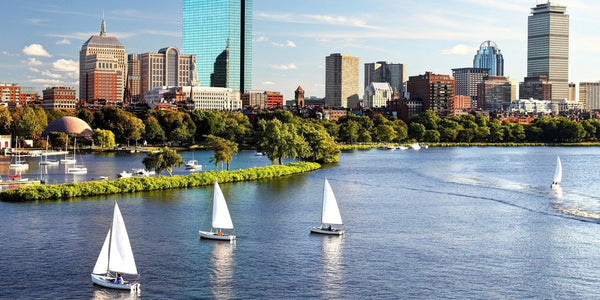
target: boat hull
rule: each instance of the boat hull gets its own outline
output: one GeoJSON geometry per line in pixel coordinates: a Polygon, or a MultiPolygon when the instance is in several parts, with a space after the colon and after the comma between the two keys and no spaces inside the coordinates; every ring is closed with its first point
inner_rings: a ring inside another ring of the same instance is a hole
{"type": "Polygon", "coordinates": [[[218,235],[217,233],[213,232],[199,231],[200,237],[202,239],[223,240],[228,241],[232,241],[236,239],[236,236],[234,235],[228,234],[218,235]]]}
{"type": "Polygon", "coordinates": [[[328,235],[343,235],[345,230],[335,229],[330,230],[326,228],[324,229],[320,227],[311,227],[311,233],[323,234],[328,235]]]}
{"type": "Polygon", "coordinates": [[[91,274],[91,279],[94,284],[104,287],[109,288],[122,290],[139,291],[140,285],[139,283],[132,283],[120,284],[114,283],[114,278],[108,277],[103,275],[95,274],[91,274]]]}

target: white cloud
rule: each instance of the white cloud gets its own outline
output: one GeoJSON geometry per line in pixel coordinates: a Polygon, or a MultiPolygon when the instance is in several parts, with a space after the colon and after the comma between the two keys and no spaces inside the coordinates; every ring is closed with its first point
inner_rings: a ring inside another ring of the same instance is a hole
{"type": "Polygon", "coordinates": [[[63,39],[56,42],[57,45],[70,45],[71,43],[71,41],[69,39],[65,38],[63,38],[63,39]]]}
{"type": "Polygon", "coordinates": [[[32,56],[36,56],[51,57],[51,55],[44,49],[42,45],[34,43],[23,48],[22,52],[26,55],[32,56]]]}
{"type": "Polygon", "coordinates": [[[26,20],[26,21],[32,24],[37,25],[41,24],[42,23],[46,21],[42,19],[33,18],[29,18],[27,19],[26,20]]]}
{"type": "Polygon", "coordinates": [[[296,47],[296,44],[292,41],[287,40],[285,44],[281,43],[273,42],[271,42],[272,45],[278,47],[288,47],[292,48],[296,47]]]}
{"type": "Polygon", "coordinates": [[[277,83],[270,81],[265,81],[260,83],[263,85],[274,85],[277,83]]]}
{"type": "Polygon", "coordinates": [[[29,70],[34,72],[39,73],[40,71],[40,70],[36,68],[30,67],[29,70]]]}
{"type": "Polygon", "coordinates": [[[61,59],[57,59],[53,64],[53,70],[57,71],[68,72],[77,72],[79,67],[79,66],[78,62],[71,60],[61,59]]]}
{"type": "Polygon", "coordinates": [[[297,69],[297,66],[293,63],[289,63],[291,64],[283,65],[269,65],[270,68],[280,70],[288,70],[297,69]]]}
{"type": "Polygon", "coordinates": [[[62,76],[61,74],[50,73],[52,72],[46,70],[44,71],[42,71],[41,74],[48,77],[55,79],[59,79],[63,77],[62,76]]]}
{"type": "Polygon", "coordinates": [[[55,79],[50,79],[40,78],[36,78],[38,79],[33,79],[29,80],[30,82],[35,83],[45,84],[54,85],[59,85],[63,82],[62,81],[55,79]]]}
{"type": "Polygon", "coordinates": [[[38,60],[34,57],[30,57],[27,62],[26,62],[28,66],[38,66],[43,64],[42,62],[38,60]]]}
{"type": "Polygon", "coordinates": [[[477,50],[477,48],[468,46],[466,45],[459,44],[450,49],[441,50],[440,53],[446,55],[452,54],[457,55],[461,55],[474,54],[477,50]]]}
{"type": "Polygon", "coordinates": [[[254,41],[252,42],[261,42],[268,41],[268,38],[265,36],[261,36],[252,40],[254,41]]]}

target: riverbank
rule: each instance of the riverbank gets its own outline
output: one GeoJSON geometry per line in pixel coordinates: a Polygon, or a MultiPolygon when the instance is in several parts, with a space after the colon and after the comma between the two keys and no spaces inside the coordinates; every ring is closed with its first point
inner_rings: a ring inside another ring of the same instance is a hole
{"type": "Polygon", "coordinates": [[[102,181],[89,181],[78,183],[50,184],[46,185],[36,184],[24,186],[0,192],[0,201],[11,202],[25,202],[43,200],[59,200],[73,198],[147,191],[194,187],[210,185],[216,180],[220,183],[261,180],[302,173],[320,169],[321,165],[317,163],[307,162],[296,162],[283,165],[273,165],[228,171],[210,171],[183,175],[148,177],[135,177],[102,181]]]}
{"type": "MultiPolygon", "coordinates": [[[[537,146],[560,147],[596,147],[600,146],[600,142],[590,142],[556,143],[542,143],[524,142],[520,143],[516,142],[506,142],[502,143],[496,142],[473,142],[469,143],[463,142],[435,142],[433,143],[429,142],[421,142],[420,145],[426,145],[430,147],[526,147],[537,146]]],[[[385,144],[379,143],[375,143],[371,144],[338,144],[339,149],[343,151],[354,150],[367,150],[389,145],[394,146],[398,146],[398,143],[385,144]]],[[[401,145],[410,146],[411,143],[401,143],[401,145]]]]}

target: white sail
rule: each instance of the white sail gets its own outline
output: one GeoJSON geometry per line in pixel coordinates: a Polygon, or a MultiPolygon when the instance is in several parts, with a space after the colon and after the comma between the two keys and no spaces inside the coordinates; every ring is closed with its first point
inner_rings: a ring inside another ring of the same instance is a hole
{"type": "Polygon", "coordinates": [[[108,271],[108,251],[110,240],[110,235],[111,231],[109,230],[107,234],[106,238],[100,253],[98,257],[97,261],[93,270],[93,274],[106,274],[108,271]]]}
{"type": "Polygon", "coordinates": [[[138,274],[133,254],[126,229],[120,210],[116,202],[115,204],[110,243],[109,265],[108,267],[110,271],[118,272],[128,274],[138,274]]]}
{"type": "Polygon", "coordinates": [[[560,183],[562,179],[562,165],[559,156],[557,156],[557,163],[555,171],[553,183],[560,183]]]}
{"type": "Polygon", "coordinates": [[[213,197],[212,223],[212,227],[218,229],[224,229],[233,230],[234,228],[229,212],[224,196],[221,190],[217,181],[215,180],[214,184],[213,197]]]}
{"type": "Polygon", "coordinates": [[[343,224],[335,196],[327,179],[325,179],[323,198],[322,223],[325,224],[330,224],[341,225],[343,224]]]}

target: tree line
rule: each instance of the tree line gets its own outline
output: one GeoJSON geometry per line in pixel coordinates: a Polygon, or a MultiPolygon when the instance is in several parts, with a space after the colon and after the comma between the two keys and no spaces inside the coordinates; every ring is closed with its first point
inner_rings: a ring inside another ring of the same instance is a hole
{"type": "MultiPolygon", "coordinates": [[[[441,118],[430,110],[411,117],[406,123],[398,119],[389,119],[381,115],[373,117],[355,115],[350,113],[337,121],[302,119],[282,110],[256,112],[252,119],[241,113],[201,110],[184,111],[152,110],[137,115],[114,107],[106,107],[94,112],[84,109],[74,112],[55,110],[47,112],[36,106],[27,106],[11,109],[0,107],[0,134],[12,134],[24,138],[37,138],[51,121],[64,116],[75,116],[87,122],[94,130],[93,143],[101,148],[113,148],[116,143],[128,145],[145,141],[150,144],[161,146],[199,144],[216,152],[211,162],[224,165],[228,168],[233,156],[241,149],[255,149],[266,154],[271,161],[280,163],[287,158],[296,158],[323,163],[337,162],[340,151],[335,143],[353,144],[360,143],[450,142],[487,142],[491,143],[508,142],[531,142],[554,143],[593,141],[600,141],[600,120],[591,119],[578,121],[562,118],[540,117],[528,124],[514,123],[484,116],[466,115],[441,118]]],[[[66,136],[52,133],[50,140],[55,147],[60,148],[66,143],[66,136]]]]}

